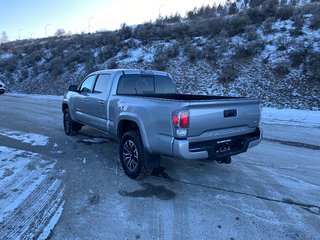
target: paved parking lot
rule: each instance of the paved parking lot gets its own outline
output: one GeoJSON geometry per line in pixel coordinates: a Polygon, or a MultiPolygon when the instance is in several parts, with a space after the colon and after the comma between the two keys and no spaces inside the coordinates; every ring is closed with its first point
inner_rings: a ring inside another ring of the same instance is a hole
{"type": "Polygon", "coordinates": [[[245,153],[235,157],[231,165],[220,165],[215,162],[205,161],[185,161],[176,159],[162,158],[161,167],[150,176],[140,181],[129,179],[122,171],[118,157],[118,140],[85,126],[78,136],[70,137],[64,134],[62,125],[61,100],[48,98],[4,95],[0,99],[0,239],[37,237],[55,239],[320,239],[320,145],[319,140],[320,128],[279,125],[264,125],[265,137],[261,144],[245,153]]]}

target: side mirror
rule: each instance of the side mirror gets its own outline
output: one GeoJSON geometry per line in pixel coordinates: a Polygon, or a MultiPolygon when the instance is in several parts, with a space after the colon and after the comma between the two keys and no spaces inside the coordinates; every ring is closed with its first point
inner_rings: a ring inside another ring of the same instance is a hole
{"type": "Polygon", "coordinates": [[[75,92],[79,91],[78,90],[78,86],[76,85],[70,85],[68,89],[68,91],[75,92]]]}

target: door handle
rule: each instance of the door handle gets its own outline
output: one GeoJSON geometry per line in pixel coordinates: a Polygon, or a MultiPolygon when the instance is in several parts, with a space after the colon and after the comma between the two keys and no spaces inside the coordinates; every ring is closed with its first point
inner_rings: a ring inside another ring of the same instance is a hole
{"type": "Polygon", "coordinates": [[[98,103],[101,104],[105,104],[105,101],[101,100],[99,100],[98,103]]]}
{"type": "Polygon", "coordinates": [[[232,117],[236,117],[237,115],[237,110],[236,109],[232,109],[230,110],[224,110],[224,117],[227,118],[232,117]]]}

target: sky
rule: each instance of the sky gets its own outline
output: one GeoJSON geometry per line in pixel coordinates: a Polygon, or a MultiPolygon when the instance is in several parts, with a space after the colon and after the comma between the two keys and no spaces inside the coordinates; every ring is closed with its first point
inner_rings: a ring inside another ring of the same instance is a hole
{"type": "Polygon", "coordinates": [[[63,29],[67,32],[78,33],[83,33],[92,32],[104,30],[112,30],[119,29],[121,24],[134,25],[149,21],[154,21],[159,15],[166,16],[179,12],[183,17],[187,11],[203,5],[212,5],[226,2],[222,0],[127,0],[46,0],[0,0],[0,33],[5,31],[8,36],[10,41],[27,38],[39,38],[54,35],[57,29],[63,29]]]}

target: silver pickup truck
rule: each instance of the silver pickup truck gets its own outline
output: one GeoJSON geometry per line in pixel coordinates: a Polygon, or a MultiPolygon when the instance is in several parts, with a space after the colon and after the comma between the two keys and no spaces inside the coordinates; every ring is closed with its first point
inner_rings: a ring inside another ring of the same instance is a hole
{"type": "Polygon", "coordinates": [[[71,85],[68,92],[64,97],[62,105],[64,129],[67,135],[74,135],[85,125],[95,128],[103,132],[108,133],[120,139],[120,162],[126,174],[132,178],[138,178],[160,165],[160,155],[168,156],[183,159],[209,159],[216,160],[220,163],[231,163],[231,156],[247,151],[247,149],[260,143],[263,131],[259,128],[260,116],[259,100],[248,98],[192,95],[182,95],[177,92],[174,81],[170,74],[157,71],[125,70],[118,69],[116,70],[105,70],[94,72],[88,75],[79,86],[71,85]]]}

